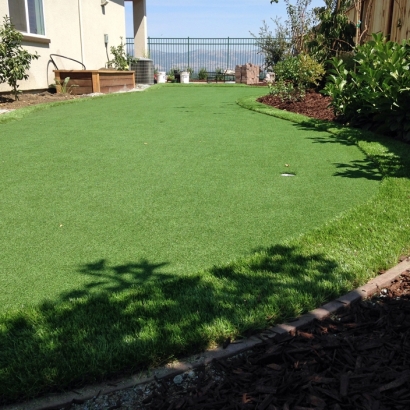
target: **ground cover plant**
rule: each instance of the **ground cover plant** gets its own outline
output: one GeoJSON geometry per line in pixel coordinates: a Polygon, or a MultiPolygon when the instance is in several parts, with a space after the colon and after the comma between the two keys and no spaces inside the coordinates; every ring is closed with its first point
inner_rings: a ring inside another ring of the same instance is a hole
{"type": "Polygon", "coordinates": [[[398,254],[408,249],[410,226],[403,199],[410,196],[408,181],[408,147],[396,141],[373,140],[354,130],[335,130],[302,117],[295,117],[297,124],[242,109],[233,101],[246,97],[240,104],[254,110],[277,112],[254,102],[261,90],[243,87],[187,86],[155,87],[145,94],[117,96],[34,111],[20,120],[1,124],[2,164],[2,270],[1,279],[3,312],[0,321],[0,395],[5,402],[102,379],[117,372],[132,371],[256,330],[301,313],[368,279],[376,270],[393,263],[398,254]],[[358,149],[356,143],[378,164],[380,171],[358,149]],[[300,233],[322,225],[329,220],[333,221],[300,237],[300,233]],[[281,172],[295,172],[296,177],[280,177],[281,172]],[[158,115],[158,100],[163,110],[158,115]]]}

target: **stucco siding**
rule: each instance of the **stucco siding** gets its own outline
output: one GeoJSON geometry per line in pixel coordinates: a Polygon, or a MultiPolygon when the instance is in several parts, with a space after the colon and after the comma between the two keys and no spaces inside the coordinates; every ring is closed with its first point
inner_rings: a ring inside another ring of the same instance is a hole
{"type": "MultiPolygon", "coordinates": [[[[100,0],[71,0],[67,1],[43,0],[45,35],[37,37],[43,42],[36,41],[36,36],[32,36],[27,40],[23,40],[23,46],[31,53],[36,52],[40,55],[39,59],[32,62],[28,80],[19,82],[21,90],[45,89],[50,84],[54,82],[53,66],[50,62],[49,54],[59,54],[83,62],[87,69],[96,69],[106,66],[107,56],[104,40],[104,33],[109,35],[108,52],[111,46],[120,44],[120,37],[125,38],[125,17],[124,0],[110,0],[106,6],[102,7],[100,0]]],[[[80,64],[57,57],[53,57],[59,69],[82,69],[80,64]]],[[[4,15],[9,15],[8,0],[0,0],[0,16],[3,21],[4,15]]],[[[0,92],[10,90],[7,84],[0,84],[0,92]]],[[[109,58],[113,57],[109,53],[109,58]]]]}

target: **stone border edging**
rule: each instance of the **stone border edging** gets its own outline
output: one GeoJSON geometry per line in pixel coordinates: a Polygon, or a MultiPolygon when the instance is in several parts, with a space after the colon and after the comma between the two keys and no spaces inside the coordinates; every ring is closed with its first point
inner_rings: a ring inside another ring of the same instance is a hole
{"type": "Polygon", "coordinates": [[[283,338],[294,334],[300,328],[307,325],[315,319],[321,320],[333,313],[358,301],[369,297],[385,287],[389,287],[404,271],[410,270],[410,257],[407,258],[383,274],[372,279],[366,284],[320,307],[300,316],[296,320],[277,325],[249,338],[231,343],[224,349],[220,347],[208,350],[200,354],[189,357],[182,361],[171,363],[163,367],[155,369],[113,382],[107,382],[60,394],[39,398],[28,402],[0,407],[3,410],[54,410],[65,407],[72,403],[89,400],[98,395],[105,395],[116,391],[134,387],[137,385],[149,383],[157,379],[169,378],[204,365],[208,365],[213,359],[227,358],[238,354],[253,347],[265,339],[275,339],[279,341],[283,338]]]}

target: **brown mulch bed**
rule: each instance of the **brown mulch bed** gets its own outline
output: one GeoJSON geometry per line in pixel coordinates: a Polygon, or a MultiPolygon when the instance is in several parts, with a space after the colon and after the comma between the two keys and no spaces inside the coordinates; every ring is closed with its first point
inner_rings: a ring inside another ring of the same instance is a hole
{"type": "Polygon", "coordinates": [[[80,96],[65,94],[61,94],[51,93],[46,91],[39,93],[23,93],[19,95],[19,99],[15,101],[14,95],[10,94],[0,94],[0,110],[12,110],[34,105],[58,101],[63,101],[71,99],[79,98],[80,96]]]}
{"type": "Polygon", "coordinates": [[[328,108],[332,98],[319,93],[314,90],[310,90],[306,93],[306,97],[300,101],[283,101],[277,96],[267,95],[258,99],[257,101],[276,108],[301,114],[314,118],[322,120],[335,121],[336,119],[332,108],[328,108]]]}
{"type": "Polygon", "coordinates": [[[262,410],[365,409],[373,410],[394,409],[410,409],[410,271],[405,271],[390,288],[383,289],[372,298],[353,305],[350,309],[321,321],[316,321],[293,336],[287,336],[281,341],[271,340],[265,341],[246,353],[230,359],[213,360],[212,371],[204,369],[198,372],[196,381],[179,390],[172,381],[158,383],[157,388],[145,400],[146,408],[162,410],[185,409],[258,409],[262,410]]]}

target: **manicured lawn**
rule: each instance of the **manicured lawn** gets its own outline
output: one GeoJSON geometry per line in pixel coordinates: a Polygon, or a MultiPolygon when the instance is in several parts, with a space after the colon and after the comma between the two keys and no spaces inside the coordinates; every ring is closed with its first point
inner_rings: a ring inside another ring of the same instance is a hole
{"type": "Polygon", "coordinates": [[[4,402],[101,379],[120,371],[134,371],[258,329],[302,313],[370,278],[379,269],[393,264],[400,253],[410,250],[410,218],[406,198],[410,198],[409,169],[409,146],[350,130],[334,129],[306,118],[274,111],[252,101],[264,92],[257,88],[237,87],[154,87],[147,92],[119,95],[34,111],[20,120],[0,125],[1,185],[0,214],[2,260],[0,276],[2,315],[0,319],[0,395],[4,402]],[[291,117],[292,122],[251,110],[291,117]],[[281,177],[282,172],[294,172],[296,177],[281,177]],[[364,153],[371,156],[379,170],[367,159],[364,153]],[[235,104],[237,98],[249,111],[235,104]]]}
{"type": "Polygon", "coordinates": [[[46,298],[53,300],[73,291],[77,295],[104,289],[117,290],[119,277],[124,286],[158,276],[171,277],[222,264],[313,228],[374,195],[378,191],[380,175],[356,147],[317,143],[318,138],[329,138],[328,134],[310,130],[296,130],[291,123],[241,109],[234,101],[240,97],[260,94],[262,90],[243,87],[164,87],[136,93],[59,106],[30,114],[20,121],[2,124],[0,143],[1,160],[0,247],[3,251],[0,284],[8,292],[0,292],[1,310],[38,303],[46,298]],[[374,178],[351,178],[343,167],[351,168],[356,161],[365,163],[373,172],[374,178]],[[126,266],[119,275],[95,275],[90,266],[97,266],[101,269],[126,266]],[[297,177],[281,177],[282,172],[295,172],[297,177]]]}

